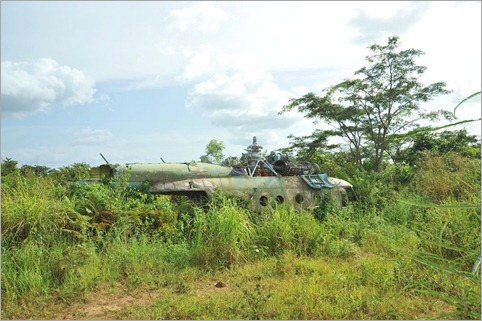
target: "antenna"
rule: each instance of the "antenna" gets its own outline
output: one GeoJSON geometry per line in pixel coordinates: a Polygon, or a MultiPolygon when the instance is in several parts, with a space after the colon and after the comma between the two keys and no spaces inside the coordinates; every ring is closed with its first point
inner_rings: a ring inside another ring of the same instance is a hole
{"type": "Polygon", "coordinates": [[[103,155],[104,154],[100,153],[100,156],[103,158],[107,165],[111,165],[110,164],[107,160],[103,155]]]}

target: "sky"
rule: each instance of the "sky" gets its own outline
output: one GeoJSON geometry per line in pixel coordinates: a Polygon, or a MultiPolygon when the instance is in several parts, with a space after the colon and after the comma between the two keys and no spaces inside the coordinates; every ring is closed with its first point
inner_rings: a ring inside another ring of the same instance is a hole
{"type": "MultiPolygon", "coordinates": [[[[292,99],[310,92],[321,94],[323,89],[353,76],[354,72],[367,64],[368,47],[373,44],[386,44],[389,36],[399,36],[402,49],[416,48],[426,53],[415,61],[428,68],[420,81],[427,84],[443,80],[452,92],[421,106],[428,110],[443,109],[452,111],[461,100],[481,89],[481,1],[475,1],[355,1],[263,2],[101,1],[1,1],[1,157],[15,160],[20,164],[38,165],[57,168],[77,163],[102,164],[101,152],[111,163],[136,162],[183,162],[199,159],[211,139],[222,140],[225,145],[224,156],[240,156],[255,136],[266,151],[289,146],[288,135],[307,135],[320,127],[296,112],[277,114],[292,99]]],[[[459,107],[456,113],[460,120],[480,118],[480,96],[459,107]]],[[[471,134],[480,137],[480,120],[466,126],[471,134]]]]}

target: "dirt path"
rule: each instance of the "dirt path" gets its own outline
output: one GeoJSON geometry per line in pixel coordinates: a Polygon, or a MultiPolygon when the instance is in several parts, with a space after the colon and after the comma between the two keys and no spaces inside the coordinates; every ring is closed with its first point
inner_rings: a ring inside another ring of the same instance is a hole
{"type": "MultiPolygon", "coordinates": [[[[152,305],[152,301],[160,297],[172,295],[172,289],[168,288],[162,288],[152,289],[139,287],[133,290],[129,290],[119,285],[111,288],[100,288],[93,292],[88,292],[83,300],[79,300],[69,305],[61,302],[50,310],[53,311],[53,319],[88,320],[111,320],[119,318],[118,313],[121,310],[129,306],[140,307],[152,305]]],[[[196,296],[205,296],[217,291],[229,291],[230,287],[221,282],[203,280],[193,285],[193,289],[192,294],[196,296]]]]}
{"type": "Polygon", "coordinates": [[[91,320],[110,320],[117,319],[117,312],[128,306],[138,306],[149,305],[152,300],[162,296],[162,290],[137,289],[129,291],[119,288],[113,289],[98,289],[97,291],[88,293],[82,301],[73,303],[69,307],[64,304],[60,304],[54,308],[55,314],[54,319],[65,319],[76,320],[80,319],[91,320]]]}

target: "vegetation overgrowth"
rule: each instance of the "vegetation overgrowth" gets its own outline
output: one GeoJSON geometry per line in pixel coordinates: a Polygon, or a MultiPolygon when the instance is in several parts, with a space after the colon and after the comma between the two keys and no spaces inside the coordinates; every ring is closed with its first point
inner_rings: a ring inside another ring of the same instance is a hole
{"type": "MultiPolygon", "coordinates": [[[[427,112],[422,104],[450,92],[443,81],[425,85],[419,81],[426,68],[416,64],[416,58],[424,53],[418,49],[399,50],[400,40],[394,36],[386,44],[369,46],[368,65],[355,72],[354,77],[326,89],[321,96],[311,93],[290,101],[281,112],[297,110],[316,122],[322,120],[334,128],[317,129],[311,136],[292,137],[292,145],[283,150],[295,158],[316,163],[331,176],[347,180],[355,186],[359,200],[339,209],[326,198],[313,212],[297,211],[287,206],[278,206],[261,213],[252,212],[246,202],[218,191],[207,204],[197,205],[186,199],[145,194],[129,188],[127,175],[93,185],[72,184],[79,178],[88,175],[89,164],[74,164],[54,171],[44,166],[17,165],[13,159],[2,160],[1,173],[2,249],[2,319],[431,319],[481,319],[480,278],[481,204],[481,157],[480,141],[463,130],[439,131],[460,124],[479,120],[463,120],[436,128],[419,125],[420,120],[455,119],[456,106],[453,113],[443,110],[427,112]],[[345,139],[345,146],[328,144],[330,136],[345,139]]],[[[211,140],[202,159],[209,162],[222,160],[223,141],[211,140]]],[[[480,91],[460,102],[480,96],[480,91]]]]}
{"type": "Polygon", "coordinates": [[[358,166],[342,163],[336,154],[324,155],[322,162],[332,175],[352,181],[356,187],[360,200],[343,209],[325,205],[322,212],[311,213],[280,206],[261,213],[252,213],[244,202],[221,192],[201,207],[186,199],[144,194],[127,188],[126,176],[110,184],[71,185],[77,178],[87,173],[88,165],[78,164],[48,172],[17,168],[15,161],[8,159],[2,162],[2,319],[110,318],[115,319],[414,319],[419,318],[480,319],[480,231],[480,158],[458,152],[423,152],[415,165],[387,164],[382,172],[369,172],[358,166]],[[96,293],[116,300],[130,293],[150,293],[151,300],[135,301],[94,315],[84,307],[102,300],[96,293]]]}

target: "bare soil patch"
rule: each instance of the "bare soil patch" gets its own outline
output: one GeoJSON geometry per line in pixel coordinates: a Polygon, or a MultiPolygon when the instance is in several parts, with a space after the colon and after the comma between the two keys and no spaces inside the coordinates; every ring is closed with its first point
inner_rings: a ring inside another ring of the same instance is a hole
{"type": "Polygon", "coordinates": [[[115,287],[113,288],[102,288],[86,294],[85,298],[68,306],[63,303],[60,304],[53,310],[58,311],[53,319],[66,319],[77,320],[81,319],[92,320],[101,320],[116,319],[116,313],[126,307],[131,306],[136,306],[149,305],[152,300],[163,295],[163,289],[153,289],[139,288],[132,290],[128,290],[121,288],[115,287]]]}

